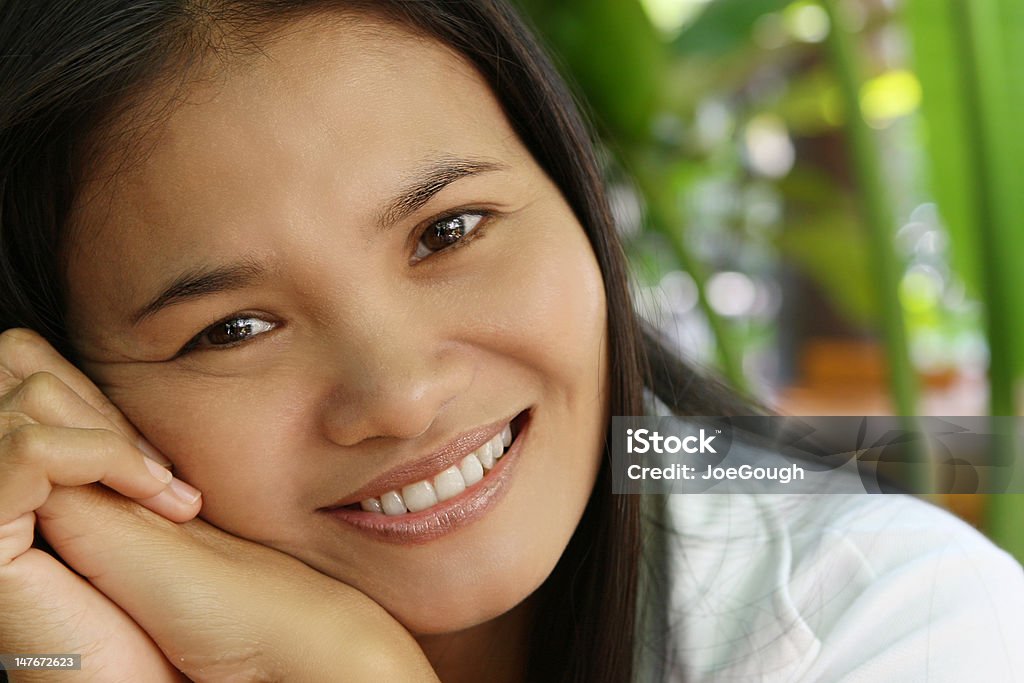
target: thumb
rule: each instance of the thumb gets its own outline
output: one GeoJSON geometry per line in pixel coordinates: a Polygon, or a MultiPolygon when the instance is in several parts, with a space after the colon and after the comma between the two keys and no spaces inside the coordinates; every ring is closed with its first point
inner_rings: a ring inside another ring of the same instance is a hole
{"type": "Polygon", "coordinates": [[[173,664],[195,680],[222,680],[266,676],[281,664],[276,648],[286,648],[328,596],[344,591],[353,610],[381,609],[359,593],[321,574],[288,555],[226,533],[198,519],[177,525],[128,499],[97,485],[55,489],[46,504],[37,511],[40,528],[53,547],[67,562],[134,619],[150,635],[173,664]]]}
{"type": "MultiPolygon", "coordinates": [[[[208,680],[210,661],[196,654],[203,647],[212,652],[217,649],[207,629],[219,630],[224,624],[215,622],[214,616],[226,618],[224,610],[215,606],[228,596],[219,593],[224,586],[230,589],[231,577],[224,567],[224,561],[210,543],[199,540],[207,531],[189,533],[185,528],[102,486],[91,486],[55,487],[48,500],[36,513],[40,530],[53,548],[68,564],[129,615],[160,647],[171,662],[189,675],[200,673],[198,680],[208,680]]],[[[189,524],[214,529],[201,520],[192,520],[189,524]]]]}
{"type": "Polygon", "coordinates": [[[310,663],[346,662],[346,681],[399,680],[438,681],[431,666],[411,634],[371,598],[356,589],[316,571],[290,555],[226,533],[197,518],[178,525],[129,500],[98,486],[57,489],[37,513],[40,525],[51,544],[96,587],[124,609],[150,635],[171,662],[193,680],[323,680],[323,671],[310,663]],[[296,671],[306,671],[304,677],[296,678],[296,671]]]}
{"type": "Polygon", "coordinates": [[[101,485],[93,484],[73,487],[55,486],[45,504],[36,510],[38,526],[43,535],[57,553],[80,574],[98,586],[113,575],[120,581],[145,572],[153,562],[153,553],[158,550],[169,551],[179,533],[178,525],[146,509],[137,503],[101,485]]]}

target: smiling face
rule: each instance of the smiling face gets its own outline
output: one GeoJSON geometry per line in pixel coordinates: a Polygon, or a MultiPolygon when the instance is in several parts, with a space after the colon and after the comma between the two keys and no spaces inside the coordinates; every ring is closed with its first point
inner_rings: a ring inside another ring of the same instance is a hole
{"type": "Polygon", "coordinates": [[[601,274],[586,235],[559,192],[521,144],[488,87],[471,66],[443,46],[367,19],[293,23],[259,55],[191,85],[182,103],[148,135],[142,157],[122,166],[116,154],[92,169],[96,179],[81,193],[68,248],[69,326],[84,369],[136,426],[174,462],[176,474],[204,492],[203,519],[229,532],[280,549],[370,595],[415,633],[447,633],[493,619],[525,599],[553,569],[581,516],[597,475],[607,419],[606,305],[601,274]],[[528,409],[525,431],[494,470],[456,496],[405,518],[332,506],[383,497],[462,463],[462,453],[528,409]]]}

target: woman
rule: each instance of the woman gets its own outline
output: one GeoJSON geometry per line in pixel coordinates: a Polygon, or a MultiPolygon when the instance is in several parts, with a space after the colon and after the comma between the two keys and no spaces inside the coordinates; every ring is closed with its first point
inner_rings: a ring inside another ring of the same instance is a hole
{"type": "MultiPolygon", "coordinates": [[[[682,675],[713,678],[722,658],[695,651],[676,622],[679,586],[665,541],[642,524],[639,496],[612,496],[606,443],[610,415],[643,415],[645,386],[678,414],[733,414],[741,404],[681,364],[637,324],[587,133],[561,82],[513,13],[502,2],[12,2],[3,12],[3,195],[0,367],[3,376],[0,466],[0,587],[9,615],[0,626],[0,649],[12,652],[77,652],[98,680],[235,680],[627,681],[682,675]],[[36,524],[66,566],[30,545],[36,524]]],[[[1019,579],[1007,558],[946,516],[929,510],[923,517],[977,550],[988,577],[1019,579]]],[[[817,680],[843,663],[822,656],[817,680]]],[[[750,669],[761,655],[753,649],[740,659],[750,669]]]]}

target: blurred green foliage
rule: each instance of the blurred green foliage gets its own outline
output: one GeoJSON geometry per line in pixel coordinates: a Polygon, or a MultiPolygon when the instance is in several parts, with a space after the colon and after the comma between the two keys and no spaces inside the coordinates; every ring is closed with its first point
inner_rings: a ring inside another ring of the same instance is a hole
{"type": "Polygon", "coordinates": [[[709,4],[696,20],[672,42],[673,50],[681,56],[701,56],[709,58],[725,57],[735,53],[745,54],[759,51],[753,40],[753,32],[757,22],[767,15],[779,12],[791,4],[793,0],[721,0],[709,4]]]}
{"type": "MultiPolygon", "coordinates": [[[[976,0],[972,2],[935,2],[931,0],[909,0],[907,22],[916,50],[916,64],[924,85],[924,115],[930,130],[925,144],[933,161],[929,171],[954,245],[954,260],[971,291],[977,291],[986,303],[986,335],[989,349],[990,409],[993,415],[1018,415],[1018,382],[1024,371],[1024,318],[1024,272],[1018,260],[1024,255],[1024,232],[1018,220],[1024,213],[1024,176],[1020,161],[1024,152],[1024,137],[1017,131],[1017,119],[1024,101],[1024,8],[1018,0],[976,0]]],[[[993,496],[986,526],[995,539],[1020,557],[1024,557],[1023,496],[993,496]]],[[[1005,463],[1013,463],[1021,447],[1012,434],[1000,456],[1005,463]]]]}
{"type": "Polygon", "coordinates": [[[586,95],[588,103],[599,115],[611,138],[626,144],[643,142],[648,134],[651,112],[657,109],[660,88],[665,79],[666,50],[639,3],[610,0],[567,0],[560,2],[545,0],[524,0],[523,5],[538,27],[542,27],[550,43],[556,46],[558,55],[565,60],[568,74],[586,95]]]}
{"type": "MultiPolygon", "coordinates": [[[[1017,133],[1015,116],[1024,110],[1024,1],[1012,0],[521,0],[521,5],[557,55],[595,120],[608,158],[610,188],[640,290],[658,300],[640,308],[660,323],[708,333],[681,334],[691,356],[716,364],[737,387],[758,391],[783,378],[770,376],[795,320],[779,317],[791,295],[786,273],[796,272],[814,284],[843,324],[836,334],[873,336],[885,343],[893,402],[900,414],[916,414],[916,383],[920,374],[988,369],[991,414],[1018,414],[1016,385],[1024,370],[1024,284],[1024,230],[1016,223],[1024,213],[1024,136],[1017,133]],[[673,289],[673,296],[655,296],[658,289],[673,289]]],[[[987,525],[998,540],[1024,558],[1020,500],[996,495],[987,525]]]]}

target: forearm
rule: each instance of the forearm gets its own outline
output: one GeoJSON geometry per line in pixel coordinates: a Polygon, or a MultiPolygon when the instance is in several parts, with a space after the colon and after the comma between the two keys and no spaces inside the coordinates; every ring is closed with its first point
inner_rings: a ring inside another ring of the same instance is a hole
{"type": "Polygon", "coordinates": [[[343,610],[331,609],[328,601],[324,601],[325,608],[303,618],[304,626],[290,630],[294,636],[286,648],[276,648],[282,659],[272,680],[306,683],[324,683],[342,680],[358,683],[377,683],[381,681],[407,681],[411,683],[439,683],[439,679],[420,647],[409,633],[390,617],[382,618],[378,609],[356,609],[361,613],[354,615],[350,604],[343,610]]]}

